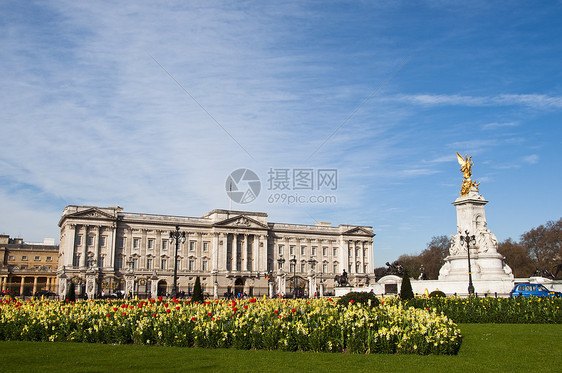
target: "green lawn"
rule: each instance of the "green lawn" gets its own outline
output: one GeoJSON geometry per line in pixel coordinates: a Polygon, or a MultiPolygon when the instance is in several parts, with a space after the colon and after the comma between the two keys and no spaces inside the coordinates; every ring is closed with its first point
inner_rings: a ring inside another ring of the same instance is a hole
{"type": "Polygon", "coordinates": [[[558,324],[515,324],[460,324],[464,339],[458,356],[372,355],[363,355],[266,351],[215,350],[194,348],[150,347],[152,346],[66,343],[0,342],[1,370],[5,372],[138,372],[179,372],[192,371],[245,372],[249,371],[270,372],[374,372],[378,371],[395,372],[443,372],[458,371],[462,373],[491,371],[504,372],[547,372],[560,371],[562,364],[562,325],[558,324]]]}

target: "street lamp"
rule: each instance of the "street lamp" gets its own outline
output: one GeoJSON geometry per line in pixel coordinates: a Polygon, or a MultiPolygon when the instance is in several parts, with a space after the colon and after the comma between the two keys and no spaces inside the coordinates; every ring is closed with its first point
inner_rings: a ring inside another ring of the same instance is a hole
{"type": "Polygon", "coordinates": [[[295,256],[293,256],[290,260],[291,265],[293,268],[293,298],[296,299],[296,263],[297,261],[295,256]]]}
{"type": "Polygon", "coordinates": [[[460,238],[461,244],[467,243],[466,244],[468,257],[468,268],[469,280],[468,291],[469,295],[473,295],[474,293],[474,288],[472,280],[471,266],[470,255],[470,244],[475,245],[476,243],[475,235],[470,236],[468,230],[465,230],[465,236],[461,235],[460,238]]]}
{"type": "Polygon", "coordinates": [[[179,242],[185,243],[186,237],[186,232],[180,232],[180,227],[176,225],[176,230],[170,232],[169,240],[170,244],[175,240],[176,241],[175,252],[174,261],[175,259],[174,266],[174,271],[173,284],[172,297],[175,297],[177,294],[177,266],[178,256],[179,242]]]}

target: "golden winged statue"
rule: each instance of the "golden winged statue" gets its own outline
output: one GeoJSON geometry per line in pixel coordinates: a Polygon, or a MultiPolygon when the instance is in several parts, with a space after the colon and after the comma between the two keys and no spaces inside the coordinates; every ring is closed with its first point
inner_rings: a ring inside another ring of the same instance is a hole
{"type": "Polygon", "coordinates": [[[469,194],[471,188],[474,187],[478,192],[478,186],[480,183],[476,184],[471,178],[471,170],[473,163],[472,159],[467,155],[463,158],[457,151],[457,156],[458,162],[461,166],[461,171],[463,174],[464,179],[461,188],[461,193],[460,191],[461,196],[465,196],[469,194]]]}

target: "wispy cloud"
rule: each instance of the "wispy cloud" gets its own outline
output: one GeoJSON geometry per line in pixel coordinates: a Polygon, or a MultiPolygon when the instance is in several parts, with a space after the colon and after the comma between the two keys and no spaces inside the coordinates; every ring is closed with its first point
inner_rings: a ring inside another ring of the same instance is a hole
{"type": "Polygon", "coordinates": [[[414,105],[431,106],[460,106],[479,107],[502,106],[523,106],[538,109],[558,109],[562,108],[562,97],[558,96],[551,96],[539,94],[501,94],[494,96],[477,96],[455,95],[419,94],[415,95],[402,95],[388,96],[381,99],[385,101],[394,102],[406,103],[414,105]]]}
{"type": "Polygon", "coordinates": [[[526,163],[531,164],[536,164],[539,160],[540,156],[536,154],[533,154],[523,157],[523,161],[526,163]]]}
{"type": "Polygon", "coordinates": [[[491,123],[483,124],[482,129],[487,130],[502,128],[510,128],[519,126],[519,122],[495,122],[491,123]]]}

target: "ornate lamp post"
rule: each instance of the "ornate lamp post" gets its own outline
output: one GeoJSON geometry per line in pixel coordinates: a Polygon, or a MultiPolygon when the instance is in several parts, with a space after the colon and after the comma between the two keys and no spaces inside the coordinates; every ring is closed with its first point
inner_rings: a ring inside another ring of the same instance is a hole
{"type": "Polygon", "coordinates": [[[293,256],[290,260],[291,265],[293,269],[293,297],[295,300],[297,296],[296,289],[296,265],[297,261],[295,256],[293,256]]]}
{"type": "Polygon", "coordinates": [[[172,297],[175,297],[177,294],[177,264],[178,256],[179,242],[185,243],[186,237],[186,232],[180,232],[180,227],[176,225],[176,230],[171,232],[169,239],[170,245],[174,240],[176,241],[174,261],[174,269],[173,284],[172,297]]]}
{"type": "Polygon", "coordinates": [[[470,255],[470,244],[472,243],[473,247],[476,244],[475,235],[470,236],[468,230],[465,230],[465,236],[461,235],[460,240],[463,245],[466,243],[468,258],[468,268],[469,280],[468,291],[469,295],[473,295],[474,293],[474,288],[472,280],[471,266],[470,255]]]}

